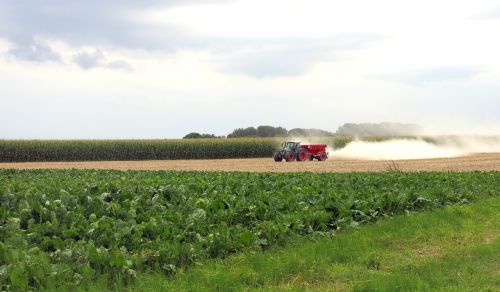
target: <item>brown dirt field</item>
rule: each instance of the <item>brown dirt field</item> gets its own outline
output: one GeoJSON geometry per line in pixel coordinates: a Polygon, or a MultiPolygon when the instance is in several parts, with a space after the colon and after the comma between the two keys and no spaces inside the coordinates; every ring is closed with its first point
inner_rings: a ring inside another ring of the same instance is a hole
{"type": "Polygon", "coordinates": [[[82,169],[107,169],[130,170],[159,170],[212,171],[234,171],[257,172],[297,172],[301,171],[316,172],[375,172],[386,171],[395,169],[403,171],[489,171],[500,171],[500,153],[486,153],[454,158],[425,159],[388,161],[386,160],[378,161],[358,160],[331,158],[324,162],[313,161],[301,162],[284,162],[280,163],[274,162],[272,158],[242,159],[198,160],[165,160],[143,161],[97,161],[75,162],[39,162],[17,163],[0,163],[0,168],[7,169],[69,169],[73,168],[82,169]]]}

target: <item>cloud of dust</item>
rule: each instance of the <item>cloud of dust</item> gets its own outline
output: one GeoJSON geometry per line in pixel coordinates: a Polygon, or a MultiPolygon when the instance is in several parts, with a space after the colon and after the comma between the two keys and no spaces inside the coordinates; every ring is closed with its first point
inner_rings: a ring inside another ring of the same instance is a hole
{"type": "MultiPolygon", "coordinates": [[[[397,139],[379,142],[370,142],[355,140],[351,142],[341,149],[330,151],[330,157],[335,158],[340,158],[370,160],[390,160],[413,159],[443,158],[464,156],[476,153],[485,153],[500,152],[500,136],[450,136],[448,137],[433,137],[430,142],[423,139],[397,139]]],[[[330,146],[329,149],[334,149],[330,146]]]]}

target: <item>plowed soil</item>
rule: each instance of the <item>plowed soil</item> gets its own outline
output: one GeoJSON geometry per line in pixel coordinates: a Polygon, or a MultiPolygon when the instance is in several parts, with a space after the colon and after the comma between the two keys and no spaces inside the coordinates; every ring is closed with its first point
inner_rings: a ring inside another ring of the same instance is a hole
{"type": "Polygon", "coordinates": [[[298,172],[302,171],[315,172],[375,172],[396,170],[405,171],[487,171],[495,170],[500,172],[500,153],[485,153],[453,158],[402,160],[381,160],[375,161],[363,160],[341,159],[333,157],[323,162],[314,161],[298,162],[274,162],[272,158],[242,159],[198,160],[166,160],[144,161],[97,161],[75,162],[39,162],[17,163],[0,163],[0,168],[19,169],[107,169],[130,170],[155,170],[222,171],[269,172],[298,172]]]}

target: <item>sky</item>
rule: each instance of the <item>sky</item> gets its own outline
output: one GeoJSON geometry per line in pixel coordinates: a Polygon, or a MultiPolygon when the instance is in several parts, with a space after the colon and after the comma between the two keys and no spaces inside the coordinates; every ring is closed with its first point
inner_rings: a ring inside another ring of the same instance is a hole
{"type": "Polygon", "coordinates": [[[345,122],[390,122],[417,123],[435,132],[500,133],[500,0],[453,1],[445,0],[399,1],[393,0],[365,1],[309,0],[161,1],[157,0],[15,1],[0,0],[0,139],[89,139],[178,138],[192,131],[226,135],[236,128],[263,125],[281,126],[287,128],[317,128],[334,131],[345,122]]]}

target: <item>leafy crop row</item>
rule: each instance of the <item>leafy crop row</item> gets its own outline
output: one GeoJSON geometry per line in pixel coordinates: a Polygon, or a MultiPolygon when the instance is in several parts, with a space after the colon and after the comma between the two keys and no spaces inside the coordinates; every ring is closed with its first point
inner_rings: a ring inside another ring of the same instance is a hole
{"type": "Polygon", "coordinates": [[[4,289],[57,288],[61,285],[81,285],[99,277],[109,277],[110,283],[134,281],[135,273],[152,270],[172,275],[177,270],[210,258],[221,258],[244,249],[263,249],[284,243],[297,236],[326,235],[339,228],[367,223],[392,215],[466,202],[484,197],[500,195],[500,173],[409,173],[331,174],[297,173],[284,174],[260,173],[152,172],[89,171],[73,170],[60,171],[48,170],[26,171],[3,170],[0,174],[0,287],[4,289]]]}

